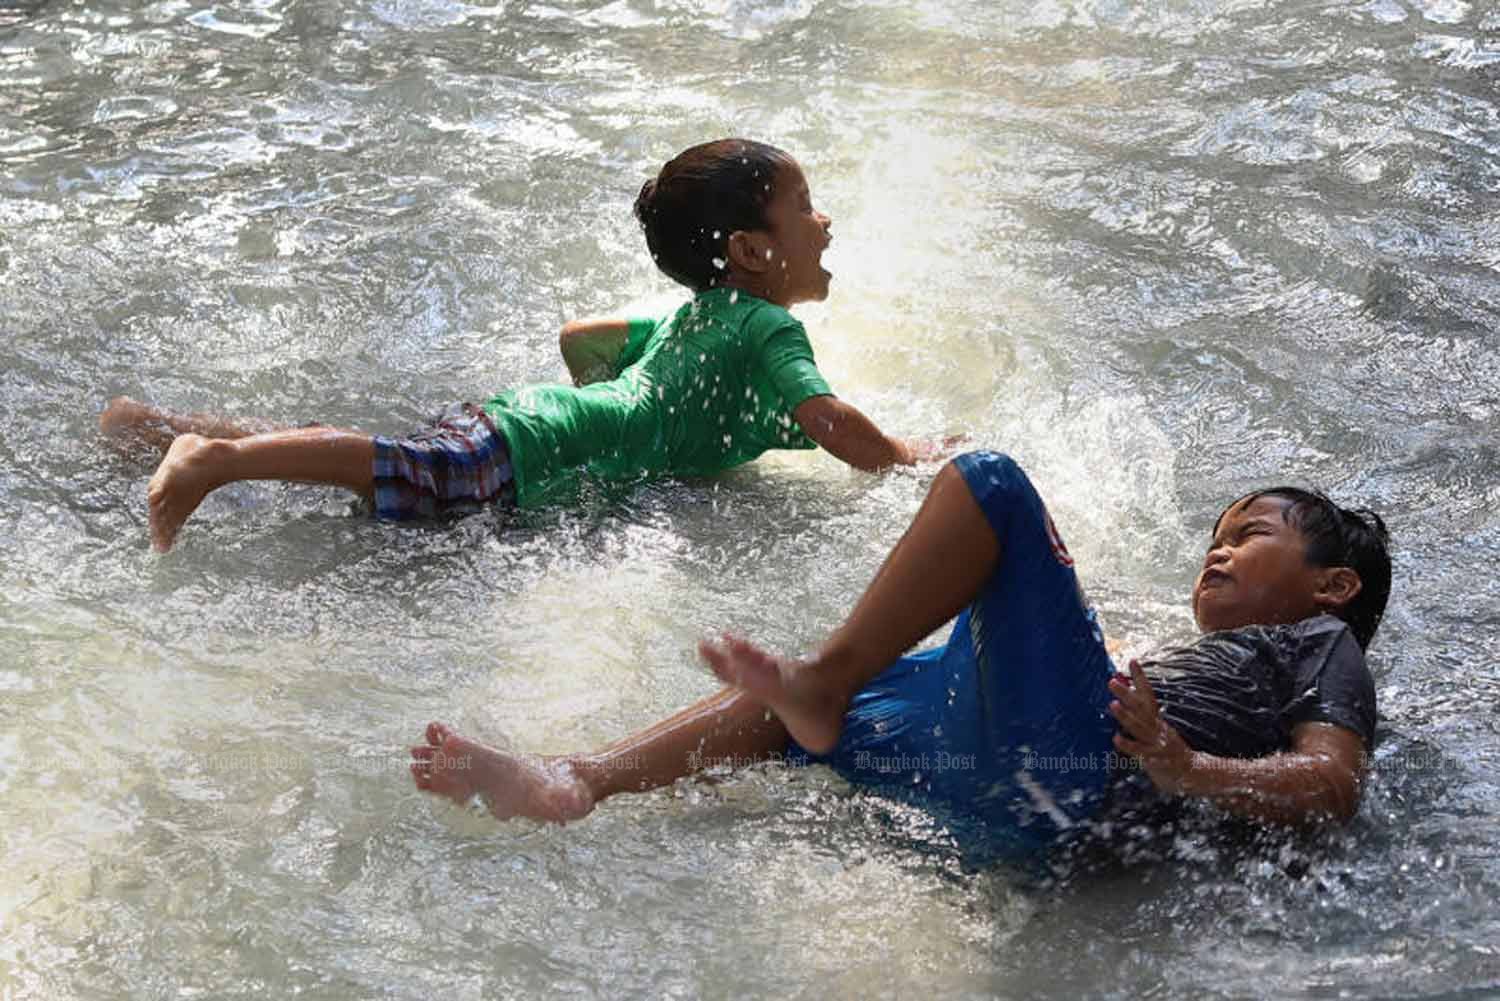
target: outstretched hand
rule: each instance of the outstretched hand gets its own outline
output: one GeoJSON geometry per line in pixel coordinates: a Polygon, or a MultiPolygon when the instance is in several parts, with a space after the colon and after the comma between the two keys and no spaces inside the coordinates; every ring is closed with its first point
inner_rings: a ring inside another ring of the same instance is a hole
{"type": "Polygon", "coordinates": [[[1162,718],[1159,706],[1146,676],[1138,661],[1131,660],[1129,680],[1119,674],[1110,680],[1109,686],[1116,699],[1108,708],[1122,728],[1112,741],[1117,749],[1136,758],[1157,789],[1169,794],[1182,793],[1194,768],[1195,754],[1175,728],[1162,718]]]}
{"type": "Polygon", "coordinates": [[[939,439],[906,439],[905,444],[915,462],[932,462],[946,460],[968,444],[970,437],[966,432],[958,434],[946,435],[939,439]]]}

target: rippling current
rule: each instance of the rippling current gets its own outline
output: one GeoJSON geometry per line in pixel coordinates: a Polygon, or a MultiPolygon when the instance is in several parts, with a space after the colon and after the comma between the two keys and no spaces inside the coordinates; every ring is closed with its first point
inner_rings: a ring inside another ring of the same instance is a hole
{"type": "Polygon", "coordinates": [[[1069,2],[628,0],[475,6],[440,0],[0,0],[0,955],[0,998],[988,996],[1469,998],[1500,991],[1500,680],[1500,457],[1500,12],[1469,2],[1069,2]],[[1214,516],[1235,492],[1277,481],[1312,483],[1384,512],[1397,539],[1395,597],[1372,653],[1383,723],[1375,773],[1356,822],[1328,838],[1243,840],[1210,826],[1160,834],[1109,863],[1034,881],[964,863],[939,824],[903,804],[853,792],[826,771],[754,771],[611,802],[567,829],[483,822],[419,796],[404,773],[404,748],[436,717],[526,752],[574,751],[617,738],[714,689],[691,654],[697,637],[732,627],[785,651],[809,648],[839,619],[916,509],[932,471],[871,477],[817,454],[775,454],[711,482],[664,484],[506,523],[481,515],[442,529],[392,530],[315,487],[242,484],[213,495],[167,557],[147,548],[144,488],[151,464],[106,450],[94,422],[108,397],[129,393],[166,407],[403,431],[444,403],[563,376],[555,330],[572,315],[671,308],[680,297],[653,269],[628,210],[640,182],[680,148],[729,133],[757,136],[793,151],[834,224],[832,299],[799,310],[834,388],[900,435],[958,432],[1019,456],[1043,491],[1112,633],[1138,645],[1191,635],[1185,597],[1214,516]]]}

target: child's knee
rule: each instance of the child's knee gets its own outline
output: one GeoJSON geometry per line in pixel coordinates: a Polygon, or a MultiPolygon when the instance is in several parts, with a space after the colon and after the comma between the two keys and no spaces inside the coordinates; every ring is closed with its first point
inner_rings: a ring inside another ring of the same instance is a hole
{"type": "Polygon", "coordinates": [[[1030,500],[1035,492],[1028,476],[1019,464],[1008,454],[994,451],[972,451],[957,456],[947,464],[943,472],[962,477],[978,500],[1002,501],[1020,499],[1030,500]]]}

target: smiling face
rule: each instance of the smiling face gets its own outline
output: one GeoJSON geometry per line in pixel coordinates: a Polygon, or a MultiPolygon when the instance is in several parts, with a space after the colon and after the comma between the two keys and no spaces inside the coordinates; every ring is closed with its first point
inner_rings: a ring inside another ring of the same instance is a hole
{"type": "Polygon", "coordinates": [[[1310,565],[1306,560],[1307,544],[1300,531],[1286,520],[1285,513],[1290,501],[1274,496],[1262,496],[1235,503],[1222,515],[1204,565],[1193,587],[1192,606],[1198,625],[1204,632],[1231,629],[1254,624],[1269,625],[1294,623],[1329,610],[1331,576],[1336,569],[1310,565]]]}
{"type": "Polygon", "coordinates": [[[831,242],[831,218],[813,208],[809,187],[801,168],[794,162],[779,169],[774,181],[771,200],[765,205],[766,228],[748,232],[737,232],[730,237],[731,283],[784,307],[800,302],[824,300],[828,296],[831,274],[821,266],[821,257],[831,242]]]}
{"type": "Polygon", "coordinates": [[[825,300],[828,294],[832,274],[821,266],[821,257],[831,242],[831,218],[813,208],[809,186],[799,166],[794,163],[779,173],[772,202],[767,207],[766,214],[773,239],[770,282],[789,302],[825,300]]]}

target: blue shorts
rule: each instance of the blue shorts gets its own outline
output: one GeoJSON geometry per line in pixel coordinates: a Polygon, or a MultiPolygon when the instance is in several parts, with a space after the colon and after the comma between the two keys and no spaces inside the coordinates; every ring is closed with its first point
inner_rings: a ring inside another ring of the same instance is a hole
{"type": "Polygon", "coordinates": [[[944,647],[901,658],[853,698],[837,746],[826,756],[812,756],[793,743],[791,760],[825,762],[852,782],[910,794],[977,822],[988,852],[1015,858],[1031,855],[1082,829],[1102,802],[1108,784],[1116,723],[1106,710],[1112,698],[1106,685],[1114,671],[1095,615],[1082,593],[1070,558],[1030,480],[1011,457],[975,451],[954,460],[1000,542],[1000,563],[972,604],[959,615],[944,647]]]}
{"type": "Polygon", "coordinates": [[[470,512],[487,503],[515,503],[515,481],[507,443],[483,409],[471,404],[455,405],[436,418],[433,426],[401,438],[374,436],[373,491],[376,517],[387,520],[427,518],[470,512]]]}

